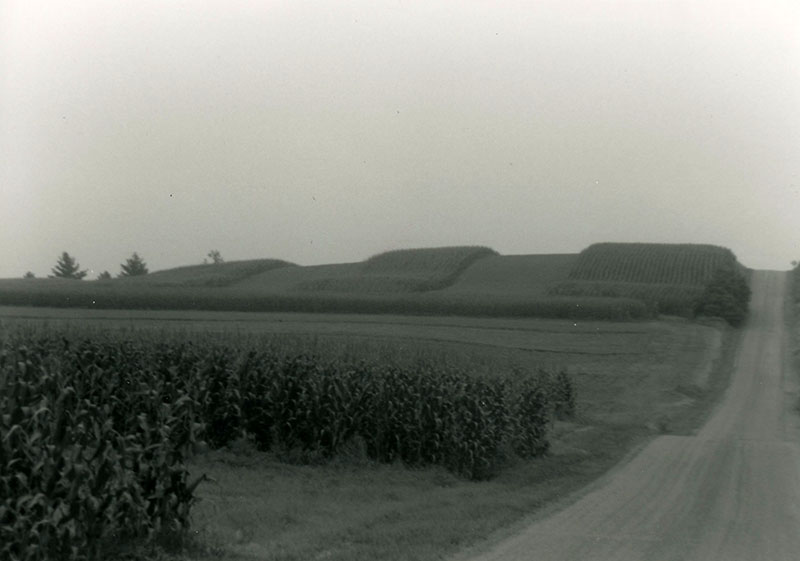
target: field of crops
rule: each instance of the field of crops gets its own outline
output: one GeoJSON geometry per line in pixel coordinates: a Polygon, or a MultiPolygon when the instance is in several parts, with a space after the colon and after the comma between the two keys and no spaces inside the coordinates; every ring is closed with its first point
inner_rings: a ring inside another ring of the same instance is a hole
{"type": "Polygon", "coordinates": [[[739,265],[734,255],[729,249],[717,246],[694,244],[603,243],[592,245],[580,253],[577,261],[569,276],[570,281],[604,281],[634,283],[649,283],[679,285],[704,285],[718,268],[735,269],[739,265]]]}
{"type": "Polygon", "coordinates": [[[183,267],[132,278],[106,281],[77,281],[57,279],[0,279],[0,305],[116,309],[223,310],[232,311],[442,315],[486,317],[533,317],[593,320],[642,320],[665,314],[691,317],[705,284],[718,267],[743,270],[729,250],[715,246],[655,244],[594,244],[578,255],[531,255],[501,256],[485,247],[455,247],[390,251],[361,262],[303,267],[276,260],[261,260],[183,267]]]}
{"type": "Polygon", "coordinates": [[[687,244],[642,244],[603,243],[592,245],[580,254],[566,280],[550,285],[549,294],[562,297],[581,297],[632,298],[645,302],[653,313],[692,317],[704,287],[718,270],[745,271],[729,249],[716,246],[687,244]]]}
{"type": "MultiPolygon", "coordinates": [[[[401,459],[389,464],[369,460],[367,440],[353,437],[329,463],[323,448],[285,447],[273,440],[270,452],[240,452],[238,439],[231,446],[189,459],[187,484],[207,472],[216,482],[200,484],[193,494],[201,500],[192,506],[192,528],[211,549],[201,558],[236,558],[237,554],[266,558],[400,559],[402,550],[421,559],[440,559],[442,553],[481,537],[596,476],[622,455],[634,439],[660,426],[676,432],[690,428],[710,396],[708,368],[713,362],[715,328],[684,322],[650,322],[620,323],[525,319],[370,315],[230,313],[27,308],[0,308],[0,333],[32,327],[37,334],[43,326],[72,340],[73,348],[86,341],[101,348],[109,341],[131,340],[131,348],[146,348],[149,358],[160,356],[153,349],[183,349],[188,363],[193,351],[207,356],[229,353],[242,362],[254,349],[257,357],[318,357],[317,365],[351,365],[378,364],[377,372],[396,372],[411,376],[427,371],[469,374],[470,380],[489,382],[498,377],[508,388],[543,369],[554,374],[566,367],[577,398],[577,418],[549,426],[550,453],[533,461],[509,460],[509,442],[501,446],[502,462],[495,465],[498,476],[477,483],[445,471],[444,463],[404,470],[401,459]]],[[[222,428],[213,434],[225,440],[224,408],[213,425],[222,428]]],[[[195,383],[192,392],[208,392],[211,385],[195,383]]],[[[400,452],[414,454],[423,449],[416,444],[400,452]]],[[[317,379],[324,371],[304,375],[306,380],[317,379]]],[[[424,466],[426,461],[412,459],[409,464],[424,466]]],[[[212,372],[215,362],[208,359],[206,371],[212,372]]],[[[207,412],[215,408],[197,407],[195,411],[207,412]]],[[[167,369],[172,360],[158,360],[167,369]]]]}
{"type": "MultiPolygon", "coordinates": [[[[642,319],[652,317],[651,310],[641,301],[629,298],[563,297],[547,296],[536,298],[522,294],[495,292],[478,297],[474,294],[437,291],[409,294],[346,294],[331,292],[315,292],[268,293],[256,287],[186,288],[152,286],[136,283],[90,282],[54,279],[0,280],[0,305],[19,306],[133,310],[142,309],[181,310],[213,310],[267,312],[289,312],[448,315],[504,317],[534,317],[617,320],[642,319]]],[[[288,267],[279,271],[297,269],[288,267]]]]}
{"type": "Polygon", "coordinates": [[[101,558],[118,543],[153,542],[168,533],[179,535],[187,529],[194,489],[203,478],[190,482],[185,462],[201,440],[216,449],[245,437],[261,450],[278,449],[309,462],[333,458],[355,439],[364,442],[367,455],[376,462],[401,461],[408,466],[439,465],[470,480],[491,477],[507,453],[526,458],[540,455],[548,449],[547,431],[554,415],[573,415],[575,402],[573,387],[566,373],[517,372],[512,377],[486,376],[422,362],[405,366],[359,361],[327,360],[309,354],[285,354],[273,347],[249,347],[224,341],[199,345],[187,339],[109,332],[78,335],[72,330],[45,328],[4,328],[0,345],[0,539],[4,559],[62,559],[101,558]]]}
{"type": "Polygon", "coordinates": [[[279,260],[271,259],[256,259],[258,260],[234,261],[213,264],[192,265],[153,272],[146,275],[120,278],[104,282],[109,283],[127,283],[175,287],[217,287],[228,286],[245,279],[272,270],[288,267],[297,267],[294,264],[279,260]]]}
{"type": "Polygon", "coordinates": [[[551,286],[550,295],[564,297],[579,297],[632,298],[647,303],[648,307],[655,313],[688,317],[692,317],[695,303],[704,290],[702,286],[647,283],[611,282],[582,281],[567,281],[551,286]]]}
{"type": "Polygon", "coordinates": [[[465,270],[453,284],[442,290],[443,295],[463,295],[505,297],[512,296],[518,298],[540,299],[547,298],[550,287],[566,280],[577,258],[577,254],[554,254],[550,255],[498,255],[486,257],[477,261],[465,270]]]}
{"type": "Polygon", "coordinates": [[[437,290],[452,284],[464,270],[477,261],[490,256],[497,255],[495,251],[485,247],[444,247],[436,248],[396,250],[378,254],[361,263],[360,267],[351,269],[353,274],[349,276],[339,275],[297,283],[295,288],[301,291],[372,294],[393,294],[437,290]]]}

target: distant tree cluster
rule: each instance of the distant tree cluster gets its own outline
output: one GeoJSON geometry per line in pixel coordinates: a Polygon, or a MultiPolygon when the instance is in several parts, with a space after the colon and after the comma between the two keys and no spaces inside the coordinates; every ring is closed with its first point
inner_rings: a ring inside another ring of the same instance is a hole
{"type": "Polygon", "coordinates": [[[725,320],[733,326],[739,326],[743,323],[747,316],[751,294],[751,290],[743,274],[736,269],[728,268],[717,269],[707,284],[694,309],[695,315],[699,315],[719,317],[725,320]]]}
{"type": "MultiPolygon", "coordinates": [[[[58,259],[56,265],[51,270],[52,274],[48,278],[55,278],[81,280],[87,275],[87,270],[81,270],[80,266],[75,258],[65,251],[64,251],[58,259]]],[[[143,275],[149,272],[145,262],[135,251],[130,258],[120,265],[121,269],[118,277],[126,277],[143,275]]],[[[112,279],[111,275],[108,271],[104,271],[98,275],[97,280],[105,281],[112,279]]],[[[35,278],[35,275],[29,271],[22,278],[29,279],[35,278]]]]}
{"type": "MultiPolygon", "coordinates": [[[[67,252],[65,250],[58,259],[55,267],[51,269],[52,274],[47,277],[54,278],[81,280],[87,275],[87,270],[81,270],[77,260],[67,252]]],[[[130,258],[120,265],[121,270],[118,276],[120,278],[144,275],[148,274],[149,270],[143,258],[135,251],[130,258]]],[[[206,256],[215,264],[220,264],[225,261],[218,250],[212,250],[206,256]]],[[[104,271],[97,276],[97,280],[104,281],[111,280],[112,276],[108,271],[104,271]]],[[[35,274],[28,270],[23,276],[24,279],[35,279],[35,274]]],[[[209,263],[205,259],[203,263],[209,263]]]]}

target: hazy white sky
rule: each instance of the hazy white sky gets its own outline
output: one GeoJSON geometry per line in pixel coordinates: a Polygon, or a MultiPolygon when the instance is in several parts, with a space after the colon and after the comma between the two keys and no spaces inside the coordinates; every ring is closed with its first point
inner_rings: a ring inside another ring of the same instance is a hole
{"type": "Polygon", "coordinates": [[[63,1],[0,1],[0,277],[19,277],[28,269],[44,277],[64,249],[76,257],[92,278],[105,268],[115,275],[124,259],[136,250],[153,270],[199,262],[212,247],[227,260],[274,257],[305,264],[356,261],[390,248],[472,244],[489,245],[503,254],[575,252],[599,241],[693,242],[726,245],[749,267],[787,269],[800,249],[800,3],[772,1],[401,2],[63,1]]]}

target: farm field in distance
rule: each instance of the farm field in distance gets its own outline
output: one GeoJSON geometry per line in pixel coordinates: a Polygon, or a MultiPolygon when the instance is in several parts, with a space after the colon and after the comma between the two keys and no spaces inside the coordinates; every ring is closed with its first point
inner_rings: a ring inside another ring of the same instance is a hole
{"type": "Polygon", "coordinates": [[[605,243],[591,245],[579,254],[501,255],[488,247],[468,246],[397,250],[376,255],[361,262],[307,266],[274,259],[263,259],[184,266],[132,277],[82,282],[60,279],[0,279],[0,305],[109,309],[148,309],[432,315],[499,317],[539,317],[588,320],[654,319],[658,314],[692,317],[695,303],[717,269],[746,272],[729,249],[701,244],[637,244],[605,243]]]}
{"type": "Polygon", "coordinates": [[[552,429],[552,452],[544,458],[512,462],[489,481],[468,482],[438,468],[406,468],[369,462],[357,453],[320,466],[294,465],[247,447],[211,452],[194,459],[193,473],[207,472],[216,482],[199,486],[200,501],[193,509],[194,527],[201,547],[193,558],[338,559],[434,559],[486,537],[590,482],[649,436],[664,433],[685,434],[698,425],[725,384],[726,367],[738,333],[717,323],[704,325],[681,320],[634,322],[601,322],[533,319],[339,314],[251,313],[183,311],[56,309],[0,306],[0,328],[66,329],[85,334],[114,331],[126,336],[206,340],[235,340],[243,346],[275,342],[324,355],[361,357],[399,363],[417,360],[440,361],[480,373],[505,373],[517,369],[566,368],[577,389],[577,416],[573,421],[558,421],[552,429]]]}

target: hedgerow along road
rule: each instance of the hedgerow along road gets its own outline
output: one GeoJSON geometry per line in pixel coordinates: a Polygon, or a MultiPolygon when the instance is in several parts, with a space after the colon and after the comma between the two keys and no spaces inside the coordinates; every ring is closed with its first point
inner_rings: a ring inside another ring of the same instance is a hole
{"type": "Polygon", "coordinates": [[[787,273],[770,271],[755,271],[752,280],[751,315],[742,335],[730,383],[722,400],[705,425],[693,436],[660,436],[573,503],[531,524],[517,535],[458,558],[476,561],[569,560],[659,561],[663,560],[776,561],[800,559],[800,431],[797,386],[788,355],[788,335],[784,319],[784,298],[787,287],[787,273]]]}

